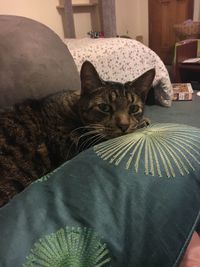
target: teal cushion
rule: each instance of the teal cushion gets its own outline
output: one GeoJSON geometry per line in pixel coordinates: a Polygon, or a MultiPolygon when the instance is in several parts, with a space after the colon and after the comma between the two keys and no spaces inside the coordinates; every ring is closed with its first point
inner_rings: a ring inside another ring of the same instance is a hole
{"type": "Polygon", "coordinates": [[[7,267],[30,266],[76,266],[93,267],[97,266],[132,267],[173,267],[178,266],[192,234],[199,220],[200,208],[200,129],[184,125],[172,124],[155,124],[131,134],[104,142],[80,154],[72,160],[67,162],[50,174],[35,182],[0,210],[0,229],[1,243],[0,256],[1,266],[7,267]]]}

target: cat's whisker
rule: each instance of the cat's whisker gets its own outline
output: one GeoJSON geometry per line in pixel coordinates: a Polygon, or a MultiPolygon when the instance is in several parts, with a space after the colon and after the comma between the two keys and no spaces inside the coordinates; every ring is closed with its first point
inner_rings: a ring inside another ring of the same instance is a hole
{"type": "Polygon", "coordinates": [[[82,126],[79,127],[74,129],[72,132],[77,130],[78,129],[85,129],[92,128],[103,127],[103,125],[101,124],[91,124],[82,126]]]}
{"type": "MultiPolygon", "coordinates": [[[[67,158],[70,158],[70,156],[69,156],[71,151],[74,145],[75,146],[77,147],[76,149],[78,154],[80,150],[81,149],[77,149],[79,146],[79,145],[81,138],[83,138],[89,135],[92,135],[100,132],[97,130],[92,130],[94,131],[90,131],[83,134],[77,138],[76,142],[72,142],[72,143],[69,148],[67,155],[67,158]]],[[[78,127],[81,128],[88,128],[86,127],[78,127]]],[[[72,130],[71,134],[73,132],[72,130]]]]}
{"type": "MultiPolygon", "coordinates": [[[[82,134],[78,139],[77,146],[78,148],[81,139],[86,138],[87,138],[86,141],[88,138],[87,137],[92,135],[92,137],[95,135],[100,134],[102,134],[98,132],[100,131],[95,130],[93,131],[92,131],[82,134]]],[[[83,144],[85,142],[84,140],[83,144]]]]}
{"type": "Polygon", "coordinates": [[[97,134],[92,136],[86,139],[80,146],[78,150],[78,152],[79,152],[86,149],[87,148],[91,147],[92,145],[97,143],[99,141],[105,138],[105,135],[104,135],[100,133],[97,134]]]}
{"type": "Polygon", "coordinates": [[[105,139],[105,135],[100,135],[99,137],[94,140],[90,143],[89,142],[89,147],[93,146],[98,143],[99,143],[100,140],[105,139]]]}
{"type": "Polygon", "coordinates": [[[75,132],[79,130],[90,128],[90,126],[86,125],[88,126],[81,126],[76,128],[71,131],[71,133],[75,132]]]}
{"type": "Polygon", "coordinates": [[[85,130],[88,128],[85,126],[80,126],[82,127],[78,127],[74,129],[69,133],[72,135],[78,133],[79,133],[80,130],[85,130]]]}
{"type": "Polygon", "coordinates": [[[93,135],[97,133],[98,135],[99,131],[95,130],[94,131],[90,131],[85,133],[81,135],[77,138],[76,146],[78,147],[80,142],[80,140],[89,135],[93,135]]]}
{"type": "Polygon", "coordinates": [[[96,130],[94,129],[98,130],[102,130],[104,127],[102,125],[98,124],[92,124],[90,125],[82,126],[74,129],[74,130],[71,131],[71,135],[75,134],[77,134],[75,133],[80,134],[79,131],[84,130],[86,130],[88,133],[88,130],[96,130]]]}
{"type": "Polygon", "coordinates": [[[103,134],[98,132],[99,131],[95,131],[95,132],[90,133],[92,132],[90,132],[86,134],[88,135],[84,134],[79,138],[79,142],[81,138],[87,138],[84,140],[83,141],[80,145],[81,146],[85,143],[86,143],[90,140],[96,138],[94,137],[103,136],[103,134]]]}
{"type": "Polygon", "coordinates": [[[96,134],[101,133],[97,130],[92,130],[94,131],[90,131],[85,133],[81,135],[79,139],[86,137],[89,135],[94,135],[92,134],[98,133],[96,134]]]}
{"type": "Polygon", "coordinates": [[[75,143],[72,142],[66,155],[66,160],[70,159],[70,153],[72,149],[75,144],[75,143]]]}

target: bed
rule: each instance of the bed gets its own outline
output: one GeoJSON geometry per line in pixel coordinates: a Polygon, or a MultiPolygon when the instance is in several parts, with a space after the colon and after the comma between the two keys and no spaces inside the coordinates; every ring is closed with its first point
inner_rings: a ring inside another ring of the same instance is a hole
{"type": "Polygon", "coordinates": [[[149,48],[138,41],[126,38],[100,38],[96,39],[90,38],[83,38],[81,39],[64,39],[63,41],[67,46],[74,60],[79,72],[82,64],[85,60],[89,60],[97,69],[102,79],[107,80],[116,81],[124,83],[132,80],[151,68],[156,68],[156,75],[153,84],[154,93],[157,104],[164,106],[171,106],[172,92],[171,84],[168,72],[164,64],[158,56],[149,48]]]}
{"type": "MultiPolygon", "coordinates": [[[[188,259],[186,251],[191,239],[194,248],[199,250],[199,238],[195,231],[199,231],[200,213],[200,108],[200,98],[194,93],[192,101],[178,102],[173,102],[171,107],[164,107],[171,105],[171,86],[166,69],[163,66],[157,70],[157,80],[154,85],[162,84],[155,91],[161,91],[162,98],[157,98],[159,105],[146,106],[145,115],[151,119],[152,123],[149,127],[141,129],[135,133],[104,142],[81,153],[73,159],[65,163],[57,169],[33,183],[26,189],[15,197],[5,206],[0,209],[0,266],[5,267],[56,266],[113,267],[153,267],[176,267],[180,265],[185,253],[185,264],[188,259]]],[[[48,84],[50,78],[55,87],[59,85],[56,90],[60,90],[60,80],[67,82],[64,73],[73,70],[73,78],[68,76],[68,84],[62,83],[66,90],[71,84],[81,86],[77,80],[78,74],[76,67],[78,63],[74,58],[72,42],[69,52],[65,44],[45,26],[24,18],[3,16],[3,23],[0,16],[1,29],[7,29],[9,38],[0,38],[2,50],[5,45],[4,53],[8,52],[8,43],[3,41],[14,38],[15,42],[7,54],[2,53],[8,60],[12,60],[13,53],[21,49],[23,40],[23,73],[28,76],[18,76],[17,84],[23,85],[18,90],[18,101],[27,97],[27,93],[36,98],[41,97],[41,93],[46,94],[53,93],[52,88],[43,88],[44,84],[48,84]],[[58,67],[59,82],[51,75],[53,70],[48,67],[55,68],[64,57],[69,64],[61,70],[58,67]],[[23,86],[24,77],[33,77],[32,69],[40,68],[42,64],[46,72],[42,76],[34,72],[34,80],[26,81],[26,87],[23,86]],[[15,41],[17,32],[26,34],[20,37],[20,42],[15,41]],[[28,64],[33,64],[32,68],[25,68],[27,59],[28,64]],[[59,57],[54,57],[59,48],[59,57]],[[35,35],[35,32],[41,32],[41,35],[35,35]],[[34,83],[34,89],[32,85],[35,80],[39,81],[34,83]],[[35,60],[37,53],[39,57],[35,60]]],[[[14,102],[11,94],[17,89],[11,84],[1,83],[1,108],[14,102]]],[[[154,62],[149,59],[144,68],[157,67],[157,56],[153,53],[154,62]]],[[[19,63],[17,70],[21,67],[21,58],[20,53],[14,53],[15,57],[19,56],[15,62],[19,63]]],[[[0,74],[10,75],[14,70],[4,73],[4,68],[0,64],[0,74]]],[[[114,73],[109,73],[109,79],[114,79],[114,73]]],[[[125,41],[117,39],[121,45],[125,45],[125,41]]],[[[132,70],[126,70],[127,74],[131,75],[132,70]]],[[[144,54],[146,48],[141,45],[144,54]]],[[[137,71],[134,64],[132,69],[137,71]]],[[[135,72],[132,78],[139,73],[135,72]]],[[[198,252],[195,258],[200,257],[198,252]]],[[[186,265],[192,267],[197,265],[186,265]]]]}

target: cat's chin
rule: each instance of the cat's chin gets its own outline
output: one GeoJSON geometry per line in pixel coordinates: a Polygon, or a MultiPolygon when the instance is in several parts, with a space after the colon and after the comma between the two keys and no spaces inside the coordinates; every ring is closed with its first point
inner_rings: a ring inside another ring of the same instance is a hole
{"type": "Polygon", "coordinates": [[[114,132],[107,134],[106,133],[105,139],[108,140],[114,138],[115,138],[129,134],[134,133],[136,130],[147,126],[148,125],[142,125],[138,124],[137,126],[133,128],[128,130],[129,131],[123,132],[115,132],[114,134],[114,132]]]}

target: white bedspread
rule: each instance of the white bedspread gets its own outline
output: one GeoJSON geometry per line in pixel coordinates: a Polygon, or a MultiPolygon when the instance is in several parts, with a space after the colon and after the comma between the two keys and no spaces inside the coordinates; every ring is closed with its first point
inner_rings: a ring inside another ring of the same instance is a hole
{"type": "Polygon", "coordinates": [[[86,60],[89,60],[96,68],[99,74],[102,79],[116,81],[124,83],[124,82],[131,81],[149,69],[154,67],[156,70],[156,76],[153,83],[153,87],[155,88],[155,96],[158,103],[164,106],[170,106],[172,101],[172,88],[168,72],[164,64],[161,60],[158,55],[149,48],[136,40],[124,38],[100,38],[96,39],[86,38],[81,39],[64,39],[64,42],[70,51],[79,71],[80,71],[82,63],[86,60]]]}

